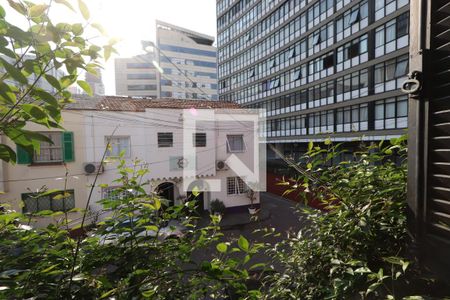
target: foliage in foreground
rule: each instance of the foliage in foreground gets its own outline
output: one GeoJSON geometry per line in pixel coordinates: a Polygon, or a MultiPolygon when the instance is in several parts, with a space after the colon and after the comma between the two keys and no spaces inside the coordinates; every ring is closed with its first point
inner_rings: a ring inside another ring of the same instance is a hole
{"type": "Polygon", "coordinates": [[[123,160],[119,165],[120,178],[114,183],[122,186],[115,192],[122,197],[117,200],[106,199],[102,201],[105,209],[110,209],[111,216],[90,231],[89,236],[81,240],[80,247],[77,255],[77,241],[70,237],[62,221],[62,226],[52,225],[44,229],[25,230],[17,226],[17,221],[26,221],[28,217],[12,212],[6,212],[0,215],[0,238],[2,242],[0,249],[0,298],[17,299],[27,298],[40,299],[88,299],[103,298],[130,299],[134,297],[157,299],[183,299],[224,298],[232,294],[239,298],[255,299],[260,295],[259,291],[247,289],[246,281],[250,279],[248,261],[260,249],[260,244],[251,244],[242,235],[234,244],[219,242],[221,234],[217,225],[219,217],[213,217],[211,225],[202,227],[196,225],[195,202],[191,201],[177,206],[165,208],[162,199],[146,192],[142,177],[149,171],[138,160],[131,169],[123,160]],[[160,231],[175,219],[187,229],[184,235],[172,238],[162,238],[160,231]],[[107,238],[113,242],[106,242],[107,238]]]}
{"type": "Polygon", "coordinates": [[[354,161],[344,161],[336,164],[336,159],[346,152],[341,145],[331,145],[330,141],[325,141],[325,148],[309,143],[309,149],[304,158],[306,168],[296,180],[283,182],[288,188],[287,192],[295,192],[307,199],[319,199],[323,203],[325,212],[305,209],[309,224],[295,236],[275,246],[271,253],[275,260],[281,263],[283,271],[274,277],[266,278],[270,290],[268,298],[279,299],[335,299],[364,298],[374,296],[378,298],[388,295],[399,295],[407,291],[397,292],[395,281],[403,276],[410,263],[404,258],[408,240],[406,230],[406,179],[407,175],[405,159],[406,149],[405,145],[406,137],[393,139],[389,145],[378,145],[362,146],[361,151],[354,154],[354,161]],[[395,157],[402,162],[395,162],[395,157]]]}
{"type": "MultiPolygon", "coordinates": [[[[45,1],[40,3],[18,0],[8,0],[9,7],[20,17],[8,16],[2,6],[6,1],[0,5],[0,134],[6,137],[29,153],[39,152],[41,142],[53,143],[50,139],[44,135],[34,131],[30,131],[26,126],[32,124],[40,125],[44,129],[64,129],[60,126],[62,122],[61,109],[73,100],[68,88],[76,84],[88,94],[92,94],[91,88],[87,82],[79,79],[81,73],[86,72],[96,75],[102,58],[108,59],[112,52],[115,52],[114,45],[117,41],[112,39],[102,45],[95,44],[93,38],[87,37],[85,31],[100,32],[103,36],[104,32],[102,26],[91,21],[89,11],[83,1],[78,0],[79,11],[86,22],[72,24],[64,22],[58,23],[53,22],[49,16],[51,8],[56,5],[63,5],[66,9],[66,14],[69,10],[76,12],[75,8],[66,0],[45,1]],[[48,88],[44,90],[43,85],[50,86],[53,92],[48,88]]],[[[16,163],[16,150],[9,147],[6,143],[0,142],[0,160],[16,163]]]]}

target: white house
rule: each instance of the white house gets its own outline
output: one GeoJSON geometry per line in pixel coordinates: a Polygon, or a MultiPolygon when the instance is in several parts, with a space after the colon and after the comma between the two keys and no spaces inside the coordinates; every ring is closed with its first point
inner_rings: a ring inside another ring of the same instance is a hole
{"type": "MultiPolygon", "coordinates": [[[[108,196],[114,188],[113,180],[118,178],[116,158],[122,150],[128,164],[132,166],[134,158],[149,166],[150,172],[144,179],[150,181],[150,188],[172,202],[177,203],[190,196],[194,187],[199,188],[201,193],[197,198],[202,209],[209,210],[211,200],[218,199],[224,203],[228,211],[246,211],[250,203],[247,193],[247,186],[244,181],[255,183],[260,179],[259,173],[260,151],[258,131],[258,113],[239,108],[236,104],[227,102],[171,99],[158,99],[154,100],[106,96],[98,99],[93,108],[82,105],[72,105],[69,109],[83,115],[86,164],[99,165],[109,140],[111,148],[107,153],[107,163],[103,165],[104,170],[96,183],[106,183],[111,187],[95,189],[93,203],[108,196]]],[[[259,207],[259,197],[257,193],[254,205],[259,207]]],[[[92,182],[95,176],[90,175],[87,180],[92,182]]]]}
{"type": "MultiPolygon", "coordinates": [[[[103,166],[92,195],[89,207],[91,211],[100,211],[99,200],[110,196],[115,186],[114,182],[119,176],[117,169],[117,157],[122,150],[128,165],[132,165],[134,158],[149,166],[150,172],[143,180],[149,180],[148,192],[156,192],[173,203],[177,203],[190,196],[194,187],[199,188],[201,193],[198,197],[200,208],[208,210],[213,199],[222,200],[228,211],[246,211],[250,204],[244,180],[254,184],[261,180],[263,186],[265,182],[264,172],[259,170],[260,162],[264,160],[265,145],[260,146],[257,133],[258,113],[243,109],[233,103],[213,101],[168,99],[136,99],[124,97],[99,96],[82,98],[62,111],[64,131],[32,125],[29,129],[45,133],[55,144],[41,144],[41,152],[32,156],[18,148],[18,160],[16,165],[0,163],[0,203],[10,203],[13,209],[26,212],[49,210],[61,211],[85,207],[96,173],[109,140],[111,146],[107,153],[107,161],[103,166]],[[34,195],[42,187],[55,190],[54,194],[39,198],[34,195]],[[65,191],[71,195],[62,200],[55,200],[54,196],[65,191]],[[99,188],[101,183],[108,184],[109,188],[99,188]]],[[[38,220],[36,225],[44,225],[52,220],[38,220]]],[[[259,196],[257,192],[254,205],[259,206],[259,196]]],[[[71,214],[71,219],[79,219],[79,214],[71,214]]],[[[5,139],[5,143],[15,146],[5,139]]]]}

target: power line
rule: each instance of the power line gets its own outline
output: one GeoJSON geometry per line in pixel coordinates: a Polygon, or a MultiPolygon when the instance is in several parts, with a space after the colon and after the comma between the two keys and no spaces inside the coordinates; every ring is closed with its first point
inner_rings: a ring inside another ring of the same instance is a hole
{"type": "MultiPolygon", "coordinates": [[[[15,182],[32,181],[48,179],[56,179],[60,180],[64,178],[65,174],[60,176],[53,176],[39,177],[27,179],[16,179],[4,180],[0,181],[1,182],[3,183],[8,182],[15,182]]],[[[151,162],[146,162],[139,164],[133,164],[126,166],[129,167],[136,167],[149,166],[154,164],[158,164],[166,162],[170,162],[171,159],[166,159],[164,160],[157,161],[151,162]]],[[[201,153],[205,153],[211,151],[216,150],[227,145],[227,143],[224,144],[220,145],[219,145],[213,148],[207,149],[200,151],[196,152],[196,154],[201,153]]],[[[83,172],[84,173],[72,174],[68,175],[68,177],[77,177],[87,175],[87,174],[83,172]]],[[[115,168],[111,168],[113,169],[104,169],[103,172],[114,171],[118,170],[115,168]]]]}

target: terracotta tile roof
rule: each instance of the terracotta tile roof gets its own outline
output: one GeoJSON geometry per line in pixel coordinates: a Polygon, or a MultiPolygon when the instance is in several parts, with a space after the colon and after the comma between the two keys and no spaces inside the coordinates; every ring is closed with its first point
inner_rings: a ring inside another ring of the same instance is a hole
{"type": "Polygon", "coordinates": [[[229,102],[206,100],[186,99],[164,98],[160,99],[142,98],[123,97],[117,96],[96,96],[92,97],[80,95],[73,98],[77,101],[74,103],[68,104],[64,109],[73,110],[95,110],[118,111],[123,111],[142,112],[149,108],[187,109],[191,108],[202,109],[237,109],[241,107],[238,104],[229,102]]]}

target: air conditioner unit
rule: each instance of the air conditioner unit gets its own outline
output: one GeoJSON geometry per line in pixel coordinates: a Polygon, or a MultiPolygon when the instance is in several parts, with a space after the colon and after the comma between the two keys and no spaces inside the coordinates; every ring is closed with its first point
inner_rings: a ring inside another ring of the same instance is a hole
{"type": "Polygon", "coordinates": [[[219,171],[227,170],[229,169],[227,164],[222,160],[218,160],[216,163],[216,170],[219,171]]]}
{"type": "Polygon", "coordinates": [[[93,174],[94,175],[98,173],[100,174],[103,173],[104,169],[104,167],[101,163],[97,163],[94,162],[90,163],[85,163],[83,167],[85,174],[89,175],[93,174]]]}

